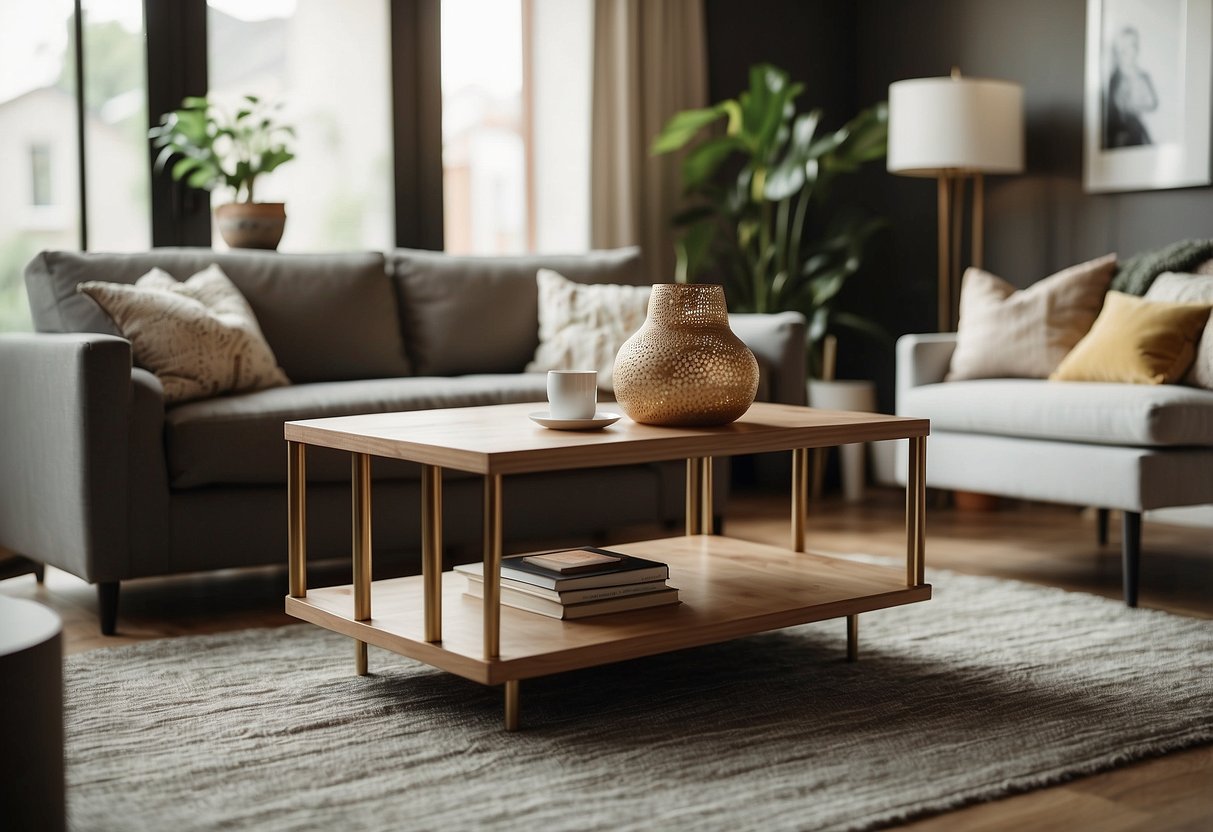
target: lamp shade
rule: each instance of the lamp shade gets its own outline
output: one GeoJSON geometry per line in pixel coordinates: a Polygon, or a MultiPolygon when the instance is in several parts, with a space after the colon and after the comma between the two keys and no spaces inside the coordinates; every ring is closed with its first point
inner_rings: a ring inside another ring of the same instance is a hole
{"type": "Polygon", "coordinates": [[[904,80],[890,84],[887,167],[890,172],[906,175],[934,176],[947,171],[977,173],[1015,173],[1023,170],[1023,93],[1020,85],[1007,81],[958,77],[942,77],[904,80]]]}

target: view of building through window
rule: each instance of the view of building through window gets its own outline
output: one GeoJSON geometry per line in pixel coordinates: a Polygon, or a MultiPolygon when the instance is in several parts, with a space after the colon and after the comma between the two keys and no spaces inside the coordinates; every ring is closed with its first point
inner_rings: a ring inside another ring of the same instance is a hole
{"type": "MultiPolygon", "coordinates": [[[[37,3],[0,3],[0,182],[6,183],[0,189],[0,330],[27,330],[31,326],[23,279],[24,265],[40,250],[81,248],[73,3],[69,0],[47,0],[37,3]]],[[[143,250],[150,245],[146,94],[142,9],[141,0],[86,0],[82,3],[85,63],[85,133],[88,234],[89,248],[99,250],[143,250]]]]}
{"type": "Polygon", "coordinates": [[[441,53],[444,225],[445,248],[448,252],[485,254],[514,253],[529,250],[527,169],[525,156],[522,0],[441,0],[441,53]]]}
{"type": "MultiPolygon", "coordinates": [[[[394,243],[388,0],[208,0],[208,71],[212,98],[229,107],[248,93],[282,105],[281,119],[296,128],[295,159],[257,182],[257,200],[285,202],[288,217],[281,249],[291,251],[386,249],[394,243]]],[[[216,191],[211,197],[214,205],[232,200],[231,192],[216,191]]],[[[225,248],[216,228],[214,247],[225,248]]]]}

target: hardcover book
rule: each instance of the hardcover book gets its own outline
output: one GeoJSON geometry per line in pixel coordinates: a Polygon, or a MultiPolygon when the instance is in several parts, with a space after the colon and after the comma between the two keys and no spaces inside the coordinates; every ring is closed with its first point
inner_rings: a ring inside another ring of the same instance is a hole
{"type": "MultiPolygon", "coordinates": [[[[548,589],[503,577],[501,584],[503,591],[507,588],[527,593],[565,605],[648,593],[667,588],[667,581],[661,580],[601,587],[560,591],[548,589]]],[[[483,579],[481,574],[463,574],[469,585],[482,585],[483,579]]],[[[483,590],[476,590],[477,595],[483,590]]]]}
{"type": "MultiPolygon", "coordinates": [[[[590,551],[604,553],[621,558],[618,562],[587,572],[566,576],[526,562],[527,555],[515,556],[502,559],[501,577],[549,589],[561,591],[665,580],[670,576],[667,564],[614,552],[586,547],[590,551]]],[[[482,563],[455,566],[454,570],[466,575],[481,575],[482,563]]]]}
{"type": "MultiPolygon", "coordinates": [[[[525,610],[564,620],[577,619],[598,615],[679,603],[678,590],[672,587],[646,593],[616,598],[566,605],[543,598],[535,594],[503,586],[501,590],[501,605],[525,610]]],[[[483,598],[483,582],[469,581],[467,594],[476,598],[483,598]]]]}
{"type": "Polygon", "coordinates": [[[583,573],[599,570],[618,563],[622,560],[621,556],[586,547],[577,549],[564,550],[535,555],[524,556],[522,562],[564,575],[583,573]]]}

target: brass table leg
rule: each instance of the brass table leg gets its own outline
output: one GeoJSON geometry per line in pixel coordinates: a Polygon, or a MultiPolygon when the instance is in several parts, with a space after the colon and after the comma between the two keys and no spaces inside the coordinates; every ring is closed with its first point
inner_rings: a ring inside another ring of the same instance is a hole
{"type": "Polygon", "coordinates": [[[700,471],[701,463],[701,458],[688,458],[686,462],[685,511],[685,533],[689,536],[701,534],[702,505],[700,488],[702,484],[702,479],[700,471]]]}
{"type": "Polygon", "coordinates": [[[906,584],[910,587],[920,586],[925,583],[925,528],[926,494],[925,478],[926,470],[926,437],[914,437],[909,439],[909,464],[906,497],[907,569],[906,584]]]}
{"type": "Polygon", "coordinates": [[[847,661],[854,662],[858,660],[858,652],[859,648],[858,635],[859,619],[858,614],[847,616],[847,661]]]}
{"type": "Polygon", "coordinates": [[[306,568],[306,446],[297,442],[287,442],[288,461],[288,512],[289,596],[297,598],[306,597],[307,591],[306,568]]]}
{"type": "MultiPolygon", "coordinates": [[[[371,619],[371,577],[372,573],[371,554],[372,549],[371,530],[371,466],[369,454],[355,453],[352,458],[353,565],[354,601],[354,621],[365,621],[371,619]]],[[[367,643],[356,640],[356,670],[359,675],[367,675],[367,643]]]]}
{"type": "Polygon", "coordinates": [[[424,595],[425,640],[429,642],[441,642],[442,622],[442,470],[439,466],[424,465],[422,469],[422,564],[424,595]]]}
{"type": "Polygon", "coordinates": [[[510,732],[519,730],[520,708],[520,701],[519,680],[506,681],[504,685],[505,711],[505,730],[510,732]]]}
{"type": "Polygon", "coordinates": [[[488,661],[500,656],[500,570],[502,550],[502,477],[499,473],[484,476],[484,519],[483,584],[484,588],[483,611],[484,658],[488,661]]]}
{"type": "Polygon", "coordinates": [[[791,549],[796,552],[805,552],[805,545],[806,518],[808,507],[809,470],[809,449],[798,448],[792,450],[792,494],[791,517],[791,549]]]}
{"type": "Polygon", "coordinates": [[[700,507],[700,533],[710,535],[714,533],[713,512],[713,457],[705,457],[700,459],[700,485],[699,489],[700,507]]]}

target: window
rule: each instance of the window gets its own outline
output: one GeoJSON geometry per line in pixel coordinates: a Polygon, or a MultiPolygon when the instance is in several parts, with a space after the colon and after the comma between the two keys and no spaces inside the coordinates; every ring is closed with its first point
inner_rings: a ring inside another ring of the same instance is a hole
{"type": "Polygon", "coordinates": [[[87,247],[92,250],[113,251],[146,250],[151,244],[149,153],[146,132],[148,127],[143,9],[142,0],[83,0],[84,112],[87,247]]]}
{"type": "Polygon", "coordinates": [[[30,202],[32,206],[48,206],[53,204],[53,200],[51,184],[51,150],[49,144],[39,142],[30,146],[31,197],[30,202]]]}
{"type": "MultiPolygon", "coordinates": [[[[288,217],[281,250],[389,249],[394,241],[388,0],[208,0],[208,67],[211,96],[219,103],[229,105],[248,93],[282,104],[282,120],[296,128],[295,159],[257,182],[258,201],[286,201],[288,217]]],[[[215,205],[232,199],[231,193],[213,193],[215,205]]],[[[224,247],[216,229],[213,245],[224,247]]]]}
{"type": "Polygon", "coordinates": [[[441,0],[443,178],[445,247],[448,252],[490,254],[530,251],[577,251],[589,248],[589,141],[593,7],[590,0],[441,0]]]}
{"type": "Polygon", "coordinates": [[[38,251],[46,248],[74,249],[80,246],[74,71],[69,57],[75,49],[70,36],[75,26],[72,0],[48,0],[38,3],[0,3],[0,182],[12,184],[0,188],[0,330],[29,330],[31,325],[22,274],[26,264],[38,251]]]}

